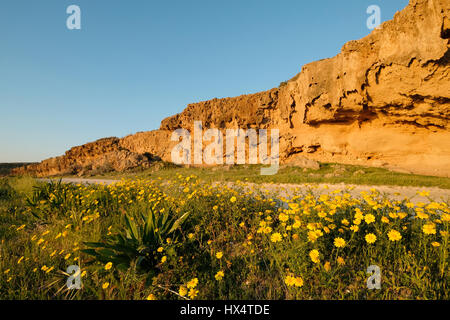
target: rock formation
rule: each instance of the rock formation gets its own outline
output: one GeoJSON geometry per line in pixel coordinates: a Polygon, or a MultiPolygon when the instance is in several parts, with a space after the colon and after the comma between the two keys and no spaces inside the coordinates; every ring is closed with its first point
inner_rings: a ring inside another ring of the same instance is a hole
{"type": "Polygon", "coordinates": [[[100,173],[110,171],[122,171],[139,167],[149,167],[152,162],[159,159],[147,153],[136,153],[128,150],[120,146],[120,139],[114,137],[110,138],[104,138],[81,146],[73,147],[62,156],[45,160],[41,163],[28,165],[27,167],[18,168],[13,171],[17,174],[31,173],[37,176],[47,176],[71,174],[76,174],[80,175],[100,173]]]}
{"type": "Polygon", "coordinates": [[[450,177],[450,43],[450,0],[411,0],[407,7],[361,40],[347,42],[337,56],[307,64],[298,75],[276,88],[263,92],[231,98],[217,99],[191,104],[181,113],[163,120],[159,130],[138,133],[119,139],[102,140],[72,149],[61,157],[46,160],[40,164],[27,167],[26,171],[39,175],[57,174],[74,165],[83,166],[97,158],[105,159],[120,150],[124,155],[111,162],[118,164],[123,159],[132,159],[128,165],[116,165],[114,169],[119,170],[148,162],[147,157],[138,158],[144,154],[151,154],[170,162],[172,148],[177,142],[170,142],[171,133],[178,128],[192,129],[194,121],[202,121],[205,128],[253,128],[257,129],[276,128],[280,130],[280,161],[288,163],[300,155],[318,161],[378,166],[418,173],[450,177]]]}

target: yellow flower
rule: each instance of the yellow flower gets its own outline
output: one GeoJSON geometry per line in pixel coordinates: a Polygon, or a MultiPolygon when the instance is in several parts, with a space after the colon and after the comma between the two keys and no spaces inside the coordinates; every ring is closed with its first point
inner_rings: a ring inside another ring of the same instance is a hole
{"type": "Polygon", "coordinates": [[[428,197],[430,195],[429,191],[426,191],[424,190],[420,192],[417,192],[417,194],[423,197],[428,197]]]}
{"type": "Polygon", "coordinates": [[[345,240],[343,238],[337,237],[339,238],[335,238],[334,241],[334,245],[339,248],[344,247],[346,244],[345,240]]]}
{"type": "Polygon", "coordinates": [[[403,212],[399,212],[398,215],[400,219],[402,219],[406,217],[407,215],[407,214],[403,212]]]}
{"type": "Polygon", "coordinates": [[[436,234],[436,232],[435,225],[431,223],[427,224],[426,223],[423,227],[423,232],[428,235],[432,234],[436,234]]]}
{"type": "Polygon", "coordinates": [[[320,255],[318,250],[314,249],[310,251],[309,255],[312,261],[312,262],[317,263],[321,262],[320,261],[319,256],[320,255]]]}
{"type": "Polygon", "coordinates": [[[387,217],[383,216],[381,219],[381,222],[385,223],[389,223],[389,219],[387,217]]]}
{"type": "Polygon", "coordinates": [[[218,281],[222,280],[224,276],[224,272],[221,270],[217,272],[215,276],[215,279],[218,281]]]}
{"type": "Polygon", "coordinates": [[[190,280],[187,284],[187,288],[191,289],[196,287],[198,283],[198,278],[194,278],[190,280]]]}
{"type": "Polygon", "coordinates": [[[392,219],[394,219],[398,217],[397,213],[393,212],[390,212],[389,215],[392,219]]]}
{"type": "Polygon", "coordinates": [[[216,254],[216,258],[218,259],[221,259],[223,256],[223,252],[219,251],[221,252],[217,252],[216,254]]]}
{"type": "Polygon", "coordinates": [[[440,243],[438,242],[433,242],[431,243],[433,247],[439,247],[440,245],[440,243]]]}
{"type": "Polygon", "coordinates": [[[343,219],[342,218],[341,223],[347,226],[348,224],[349,226],[349,221],[347,219],[343,219]]]}
{"type": "Polygon", "coordinates": [[[288,221],[289,218],[288,215],[287,215],[284,213],[280,213],[279,215],[279,219],[281,222],[285,222],[288,221]]]}
{"type": "Polygon", "coordinates": [[[294,284],[297,287],[302,287],[304,283],[302,278],[300,277],[295,277],[294,284]]]}
{"type": "Polygon", "coordinates": [[[184,297],[188,292],[187,288],[184,286],[180,286],[179,291],[178,290],[179,295],[184,297]]]}
{"type": "Polygon", "coordinates": [[[113,262],[109,262],[105,265],[104,269],[107,270],[111,269],[113,264],[111,263],[113,262]]]}
{"type": "Polygon", "coordinates": [[[288,275],[285,279],[285,284],[288,286],[293,286],[295,283],[295,277],[289,276],[288,275]]]}
{"type": "Polygon", "coordinates": [[[370,233],[366,235],[365,238],[366,242],[370,244],[374,243],[375,242],[377,238],[375,234],[371,233],[370,233]]]}
{"type": "Polygon", "coordinates": [[[49,268],[44,272],[48,273],[50,272],[55,268],[53,266],[49,268]]]}
{"type": "Polygon", "coordinates": [[[323,211],[319,211],[321,212],[318,212],[318,216],[321,218],[325,218],[327,215],[327,213],[323,211]]]}
{"type": "Polygon", "coordinates": [[[308,240],[312,242],[313,243],[317,240],[318,236],[316,233],[317,232],[312,231],[308,231],[308,240]]]}
{"type": "Polygon", "coordinates": [[[339,256],[337,259],[338,264],[341,265],[345,265],[345,260],[341,257],[339,256]]]}
{"type": "Polygon", "coordinates": [[[235,200],[237,200],[235,196],[234,196],[230,198],[230,202],[233,203],[237,201],[235,200]]]}
{"type": "Polygon", "coordinates": [[[429,217],[430,216],[422,211],[418,211],[416,214],[416,216],[420,219],[428,219],[429,217]]]}
{"type": "Polygon", "coordinates": [[[162,251],[163,253],[164,248],[163,247],[159,247],[157,250],[157,252],[161,253],[162,251]]]}
{"type": "Polygon", "coordinates": [[[356,225],[352,225],[350,228],[350,230],[352,230],[354,232],[358,232],[359,228],[360,227],[356,225]]]}
{"type": "Polygon", "coordinates": [[[401,232],[399,232],[395,230],[391,229],[388,234],[388,237],[390,241],[399,241],[402,237],[400,233],[401,232]]]}
{"type": "Polygon", "coordinates": [[[371,214],[367,214],[364,218],[365,222],[368,224],[369,224],[375,221],[375,216],[371,214]]]}
{"type": "Polygon", "coordinates": [[[24,258],[24,256],[22,256],[22,257],[18,259],[17,264],[20,264],[21,262],[24,258]]]}
{"type": "Polygon", "coordinates": [[[188,294],[189,298],[193,299],[198,295],[199,291],[200,290],[190,289],[190,290],[188,294]]]}
{"type": "Polygon", "coordinates": [[[155,295],[153,294],[149,294],[146,299],[147,300],[157,300],[155,295]]]}
{"type": "Polygon", "coordinates": [[[103,289],[107,289],[109,286],[109,282],[105,282],[102,286],[103,289]]]}
{"type": "Polygon", "coordinates": [[[328,261],[326,261],[324,265],[324,269],[328,272],[331,268],[330,262],[328,261]]]}
{"type": "Polygon", "coordinates": [[[161,260],[161,263],[165,263],[167,259],[166,255],[165,257],[164,255],[161,260]]]}
{"type": "Polygon", "coordinates": [[[272,232],[272,228],[268,226],[264,228],[263,232],[266,234],[271,233],[272,232]]]}
{"type": "Polygon", "coordinates": [[[194,234],[193,233],[189,233],[188,235],[188,239],[192,239],[194,236],[194,234]]]}
{"type": "Polygon", "coordinates": [[[281,241],[282,241],[282,237],[280,233],[273,233],[271,236],[271,241],[275,243],[281,241]]]}

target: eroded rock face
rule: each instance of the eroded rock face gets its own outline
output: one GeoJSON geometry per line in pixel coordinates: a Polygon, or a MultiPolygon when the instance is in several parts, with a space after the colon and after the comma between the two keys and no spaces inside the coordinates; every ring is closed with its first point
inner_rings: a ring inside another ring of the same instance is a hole
{"type": "Polygon", "coordinates": [[[16,174],[23,174],[27,173],[39,176],[47,176],[71,174],[85,175],[113,171],[122,171],[139,167],[148,167],[152,161],[158,160],[151,155],[144,153],[136,153],[125,149],[120,146],[120,139],[115,137],[101,139],[84,145],[75,147],[66,152],[63,156],[48,159],[38,164],[33,164],[26,167],[17,168],[13,172],[16,174]]]}
{"type": "MultiPolygon", "coordinates": [[[[424,174],[450,176],[450,53],[449,49],[450,27],[450,2],[446,0],[411,0],[407,7],[363,39],[346,43],[337,56],[305,65],[299,74],[280,87],[263,92],[231,98],[217,99],[191,104],[181,113],[163,120],[159,130],[138,133],[115,141],[114,145],[133,154],[150,153],[171,162],[171,151],[176,142],[169,141],[172,131],[179,128],[192,129],[194,121],[202,121],[205,128],[253,128],[257,129],[276,128],[280,130],[280,161],[288,163],[300,155],[318,161],[380,166],[424,174]]],[[[70,150],[65,156],[48,160],[28,169],[41,174],[57,172],[67,167],[66,162],[77,163],[77,159],[70,150]]],[[[91,153],[100,156],[109,151],[101,152],[101,148],[91,153]]]]}

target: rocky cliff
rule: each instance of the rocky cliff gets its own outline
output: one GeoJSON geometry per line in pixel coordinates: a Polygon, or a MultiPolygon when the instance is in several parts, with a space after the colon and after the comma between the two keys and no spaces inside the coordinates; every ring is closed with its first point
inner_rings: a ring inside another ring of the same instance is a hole
{"type": "Polygon", "coordinates": [[[276,128],[280,130],[280,162],[290,163],[298,154],[318,161],[379,166],[418,173],[450,177],[450,43],[450,2],[446,0],[411,0],[407,7],[363,39],[347,42],[337,56],[305,65],[299,74],[279,87],[263,92],[231,98],[217,99],[191,104],[181,113],[163,120],[159,130],[138,133],[121,139],[102,140],[72,149],[64,155],[26,168],[28,172],[43,176],[67,171],[71,168],[96,161],[120,152],[124,159],[133,158],[127,165],[118,165],[120,158],[108,162],[116,163],[115,171],[149,162],[148,153],[170,162],[172,147],[177,143],[169,141],[172,131],[179,128],[192,129],[194,121],[202,121],[205,128],[276,128]]]}

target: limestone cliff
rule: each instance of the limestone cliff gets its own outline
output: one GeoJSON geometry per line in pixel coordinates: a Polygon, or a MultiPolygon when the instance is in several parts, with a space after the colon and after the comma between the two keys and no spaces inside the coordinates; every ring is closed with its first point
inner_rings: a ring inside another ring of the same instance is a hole
{"type": "MultiPolygon", "coordinates": [[[[337,56],[305,65],[299,74],[279,87],[263,92],[231,98],[217,99],[191,104],[181,113],[163,120],[159,130],[139,133],[115,140],[115,147],[136,156],[148,153],[169,161],[174,142],[170,141],[171,132],[178,128],[191,129],[194,121],[202,121],[204,127],[227,128],[278,128],[280,132],[280,162],[288,162],[299,154],[318,161],[381,166],[424,174],[450,176],[450,44],[450,0],[411,0],[407,7],[363,39],[347,42],[337,56]]],[[[66,169],[66,162],[75,163],[84,162],[67,154],[27,168],[28,172],[44,175],[55,174],[66,169]]],[[[92,152],[85,156],[90,159],[104,156],[102,152],[92,152]]],[[[107,149],[105,153],[115,151],[107,149]]]]}

